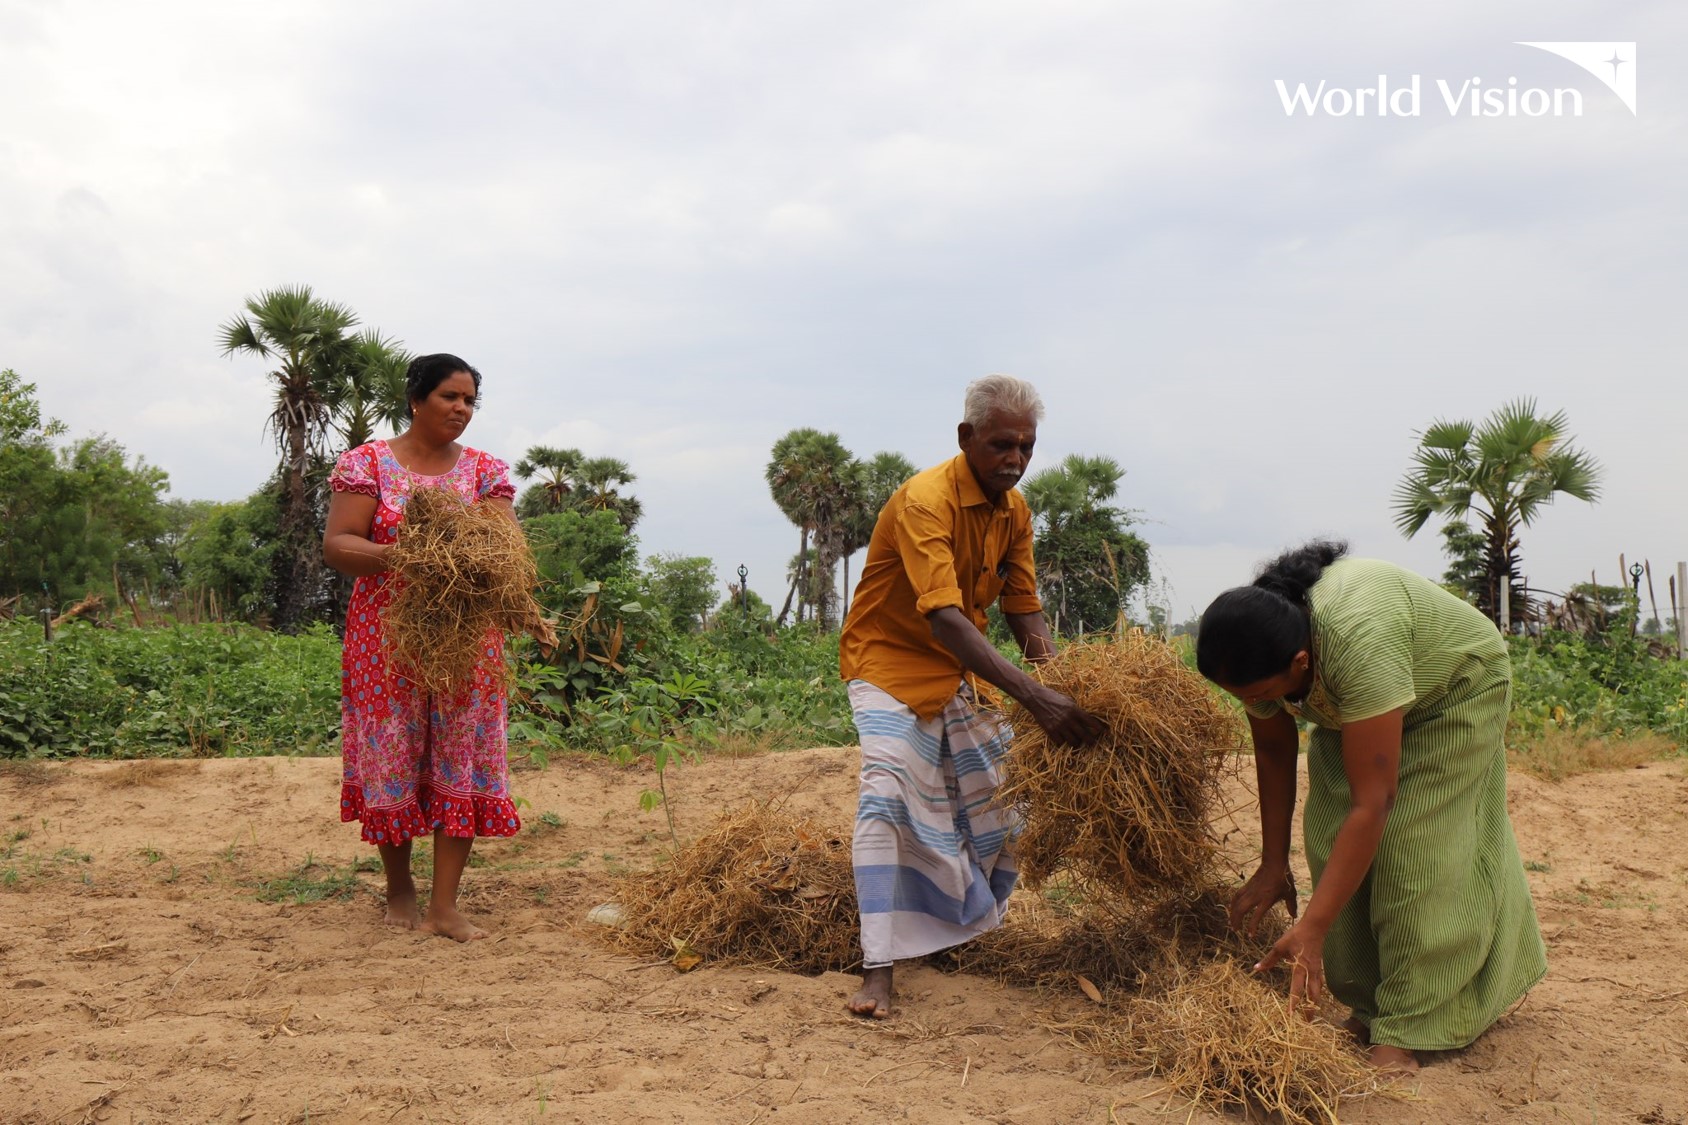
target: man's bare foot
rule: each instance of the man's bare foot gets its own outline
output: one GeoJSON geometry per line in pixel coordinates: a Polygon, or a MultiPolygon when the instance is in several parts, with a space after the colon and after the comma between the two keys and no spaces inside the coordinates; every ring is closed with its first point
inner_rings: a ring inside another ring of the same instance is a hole
{"type": "Polygon", "coordinates": [[[1358,1044],[1364,1047],[1370,1047],[1370,1033],[1368,1025],[1363,1022],[1356,1017],[1351,1016],[1341,1024],[1344,1031],[1350,1034],[1358,1044]]]}
{"type": "Polygon", "coordinates": [[[447,937],[459,942],[466,942],[482,939],[488,936],[486,932],[472,923],[454,909],[437,911],[431,908],[416,928],[420,931],[447,937]]]}
{"type": "Polygon", "coordinates": [[[415,887],[411,886],[408,891],[389,889],[387,897],[387,909],[383,920],[386,925],[404,929],[415,929],[421,920],[415,887]]]}
{"type": "Polygon", "coordinates": [[[893,971],[891,965],[864,970],[862,988],[849,1001],[848,1008],[854,1014],[885,1020],[891,1014],[893,971]]]}
{"type": "Polygon", "coordinates": [[[1381,1044],[1376,1044],[1370,1047],[1370,1061],[1373,1066],[1386,1073],[1413,1074],[1419,1071],[1420,1065],[1414,1053],[1404,1048],[1381,1044]]]}

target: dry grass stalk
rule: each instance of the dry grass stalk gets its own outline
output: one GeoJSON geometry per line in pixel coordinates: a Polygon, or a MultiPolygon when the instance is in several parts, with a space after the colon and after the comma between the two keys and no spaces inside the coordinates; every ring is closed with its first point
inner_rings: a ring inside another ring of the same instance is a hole
{"type": "Polygon", "coordinates": [[[160,786],[201,771],[202,762],[194,760],[158,759],[140,759],[128,763],[116,764],[96,775],[96,781],[113,789],[145,785],[160,786]]]}
{"type": "Polygon", "coordinates": [[[767,966],[802,973],[850,970],[859,964],[858,921],[849,836],[769,805],[753,803],[722,815],[711,830],[678,851],[667,866],[627,879],[619,893],[625,925],[616,933],[620,944],[642,955],[671,956],[680,941],[713,963],[767,966]]]}
{"type": "Polygon", "coordinates": [[[1257,957],[1283,931],[1275,913],[1263,923],[1260,939],[1246,943],[1228,930],[1226,912],[1230,890],[1214,886],[1134,900],[1102,895],[1087,899],[1085,890],[1065,883],[1046,887],[1046,895],[1057,891],[1062,899],[1073,895],[1077,902],[1053,901],[1044,895],[1022,894],[1014,898],[1007,923],[946,954],[959,971],[992,976],[1009,983],[1072,993],[1079,976],[1105,991],[1151,992],[1161,990],[1180,973],[1183,964],[1226,952],[1257,957]]]}
{"type": "Polygon", "coordinates": [[[1161,1077],[1173,1094],[1213,1110],[1239,1109],[1275,1114],[1292,1125],[1336,1124],[1341,1101],[1386,1090],[1345,1031],[1321,1019],[1307,1019],[1291,1011],[1283,995],[1231,959],[1222,957],[1183,970],[1164,993],[1132,999],[1121,1009],[1063,1028],[1082,1044],[1111,1059],[1138,1066],[1161,1077]]]}
{"type": "Polygon", "coordinates": [[[41,786],[51,784],[61,780],[61,768],[52,768],[40,762],[31,760],[0,760],[0,778],[9,778],[20,786],[41,786]]]}
{"type": "Polygon", "coordinates": [[[1508,763],[1514,768],[1554,782],[1593,771],[1633,768],[1678,754],[1679,746],[1666,736],[1650,732],[1638,734],[1604,734],[1581,728],[1550,725],[1538,733],[1515,742],[1508,754],[1508,763]]]}
{"type": "Polygon", "coordinates": [[[402,579],[381,621],[396,666],[428,692],[448,692],[471,683],[492,635],[530,630],[544,642],[556,643],[531,592],[538,583],[538,572],[520,527],[496,506],[466,503],[458,494],[444,489],[425,489],[412,494],[388,561],[402,579]]]}
{"type": "Polygon", "coordinates": [[[1243,737],[1238,721],[1199,675],[1185,667],[1176,650],[1161,640],[1129,633],[1116,639],[1070,646],[1039,668],[1038,677],[1105,721],[1108,731],[1097,745],[1081,749],[1056,747],[1023,709],[1013,705],[1008,716],[1015,733],[1007,783],[1001,798],[1018,804],[1027,826],[1018,846],[1021,877],[1034,888],[1062,870],[1125,895],[1161,888],[1215,886],[1223,866],[1212,824],[1221,809],[1221,776],[1243,737]]]}

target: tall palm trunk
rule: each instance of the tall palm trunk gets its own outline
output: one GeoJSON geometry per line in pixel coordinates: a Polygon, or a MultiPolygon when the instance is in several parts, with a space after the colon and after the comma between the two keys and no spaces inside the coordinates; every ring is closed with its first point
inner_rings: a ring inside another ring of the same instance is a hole
{"type": "Polygon", "coordinates": [[[1503,517],[1490,517],[1487,523],[1487,543],[1485,551],[1485,588],[1478,607],[1498,625],[1500,621],[1502,578],[1507,579],[1510,621],[1522,622],[1528,614],[1528,594],[1519,568],[1518,543],[1509,520],[1503,517]]]}

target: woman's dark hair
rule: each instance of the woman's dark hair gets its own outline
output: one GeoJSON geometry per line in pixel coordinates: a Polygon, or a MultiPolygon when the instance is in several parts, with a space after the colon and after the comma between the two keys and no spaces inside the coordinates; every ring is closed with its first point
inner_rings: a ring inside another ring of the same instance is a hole
{"type": "Polygon", "coordinates": [[[470,375],[478,394],[482,379],[480,372],[458,356],[447,353],[435,353],[416,357],[408,365],[406,377],[406,398],[407,416],[414,417],[412,403],[425,399],[448,377],[457,372],[465,372],[470,375]]]}
{"type": "Polygon", "coordinates": [[[1286,552],[1262,567],[1251,586],[1229,589],[1218,596],[1200,618],[1196,649],[1198,670],[1210,681],[1241,687],[1285,672],[1297,653],[1309,647],[1311,634],[1308,592],[1329,565],[1348,552],[1345,541],[1314,540],[1286,552]]]}

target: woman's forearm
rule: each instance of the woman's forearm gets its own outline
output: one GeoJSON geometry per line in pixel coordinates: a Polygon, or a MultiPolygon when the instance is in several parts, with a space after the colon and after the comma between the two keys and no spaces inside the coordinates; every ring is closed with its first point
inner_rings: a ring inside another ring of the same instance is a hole
{"type": "Polygon", "coordinates": [[[370,576],[389,570],[387,559],[390,550],[390,545],[377,544],[364,537],[348,533],[329,535],[324,542],[324,559],[331,568],[343,574],[354,577],[370,576]]]}
{"type": "Polygon", "coordinates": [[[1296,799],[1299,735],[1294,718],[1281,711],[1265,720],[1250,716],[1249,722],[1255,751],[1258,796],[1262,830],[1262,865],[1288,871],[1291,830],[1296,799]]]}
{"type": "Polygon", "coordinates": [[[1297,754],[1294,747],[1277,746],[1270,748],[1257,747],[1255,757],[1262,831],[1262,863],[1288,868],[1292,825],[1296,796],[1297,770],[1297,754]]]}

